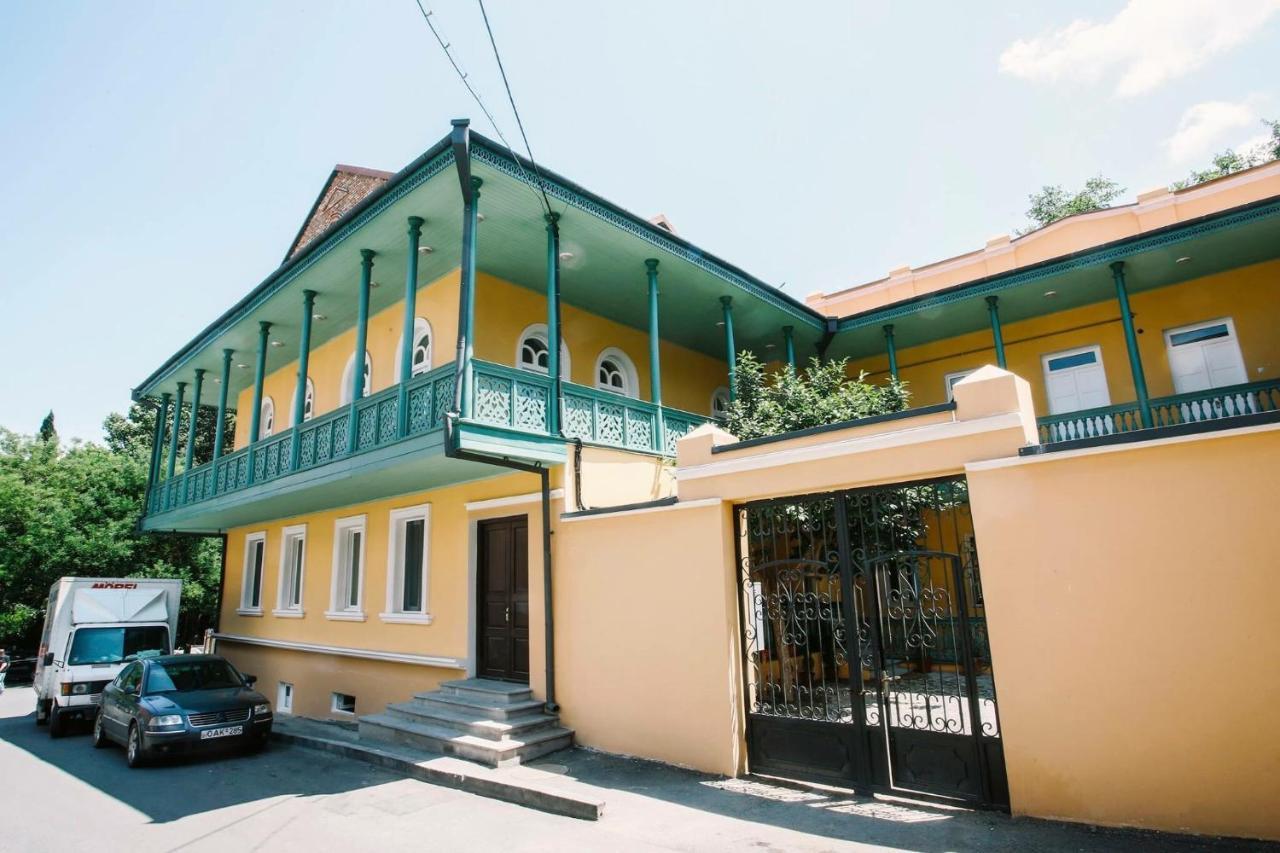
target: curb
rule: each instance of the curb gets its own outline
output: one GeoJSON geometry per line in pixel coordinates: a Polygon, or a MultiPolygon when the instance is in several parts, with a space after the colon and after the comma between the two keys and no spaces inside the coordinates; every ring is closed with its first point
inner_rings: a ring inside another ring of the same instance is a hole
{"type": "Polygon", "coordinates": [[[421,781],[523,806],[558,815],[592,821],[599,820],[606,804],[602,801],[509,782],[437,769],[390,752],[364,745],[275,730],[270,734],[274,741],[327,752],[366,762],[421,781]]]}

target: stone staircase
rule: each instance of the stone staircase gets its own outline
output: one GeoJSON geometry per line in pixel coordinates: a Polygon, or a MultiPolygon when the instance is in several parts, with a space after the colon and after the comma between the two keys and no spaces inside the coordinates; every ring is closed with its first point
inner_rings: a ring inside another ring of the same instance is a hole
{"type": "Polygon", "coordinates": [[[390,704],[384,712],[358,718],[360,741],[392,743],[467,759],[492,767],[502,767],[526,762],[572,745],[573,732],[559,725],[559,715],[547,713],[542,702],[534,699],[528,686],[480,678],[444,682],[437,691],[416,694],[410,702],[390,704]]]}

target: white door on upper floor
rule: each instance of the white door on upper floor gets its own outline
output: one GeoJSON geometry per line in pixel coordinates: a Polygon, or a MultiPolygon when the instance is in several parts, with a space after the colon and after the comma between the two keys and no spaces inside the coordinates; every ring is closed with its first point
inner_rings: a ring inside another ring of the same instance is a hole
{"type": "Polygon", "coordinates": [[[1232,320],[1227,318],[1168,330],[1165,335],[1168,357],[1176,393],[1185,393],[1239,384],[1247,382],[1247,374],[1232,320]]]}
{"type": "Polygon", "coordinates": [[[1050,414],[1056,415],[1092,408],[1109,406],[1111,402],[1099,346],[1090,346],[1042,356],[1050,414]]]}

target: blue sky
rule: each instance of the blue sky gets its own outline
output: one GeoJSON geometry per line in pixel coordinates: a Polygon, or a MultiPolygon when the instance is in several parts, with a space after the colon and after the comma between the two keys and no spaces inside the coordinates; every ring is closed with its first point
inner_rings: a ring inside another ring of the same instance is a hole
{"type": "MultiPolygon", "coordinates": [[[[1022,224],[1027,194],[1045,183],[1076,185],[1100,171],[1136,192],[1175,180],[1215,151],[1258,135],[1260,117],[1280,117],[1280,0],[1238,0],[1230,5],[1186,0],[1091,0],[1067,3],[666,2],[622,3],[490,0],[487,4],[536,156],[543,163],[639,214],[666,213],[684,236],[796,295],[834,290],[964,251],[1022,224]]],[[[274,268],[335,162],[397,170],[446,133],[451,117],[466,116],[491,133],[421,20],[413,0],[135,3],[102,1],[0,4],[0,158],[7,176],[0,230],[0,426],[31,434],[51,408],[63,435],[97,440],[105,414],[127,407],[129,389],[274,268]]],[[[509,139],[515,132],[474,0],[427,2],[509,139]]]]}

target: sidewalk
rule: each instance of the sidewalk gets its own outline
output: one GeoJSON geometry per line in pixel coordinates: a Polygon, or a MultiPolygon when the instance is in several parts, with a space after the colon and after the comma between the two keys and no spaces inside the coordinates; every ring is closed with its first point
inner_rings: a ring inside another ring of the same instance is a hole
{"type": "Polygon", "coordinates": [[[493,770],[467,761],[383,745],[360,744],[353,729],[333,723],[278,717],[274,732],[280,740],[364,760],[426,782],[512,802],[557,814],[596,822],[614,840],[625,838],[637,845],[677,849],[737,849],[759,843],[760,837],[777,835],[784,849],[846,849],[851,843],[921,851],[966,850],[998,851],[1055,850],[1088,851],[1240,851],[1271,848],[1264,842],[1206,838],[1014,818],[1001,814],[798,786],[761,778],[725,779],[661,764],[575,748],[556,753],[525,766],[493,770]]]}

